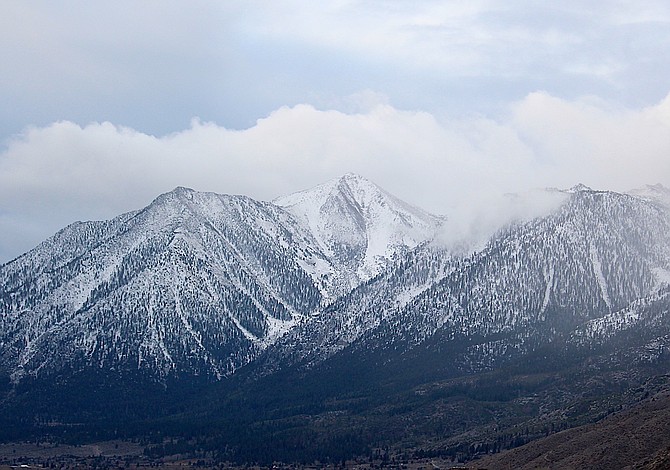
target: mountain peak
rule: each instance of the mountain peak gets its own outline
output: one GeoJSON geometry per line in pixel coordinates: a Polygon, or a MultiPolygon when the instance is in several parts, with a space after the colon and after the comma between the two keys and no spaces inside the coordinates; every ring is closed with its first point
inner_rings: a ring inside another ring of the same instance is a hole
{"type": "Polygon", "coordinates": [[[275,203],[290,212],[307,226],[324,251],[338,259],[351,273],[351,284],[355,285],[374,276],[398,255],[433,237],[442,220],[393,196],[366,178],[353,173],[349,173],[310,189],[276,199],[275,203]]]}
{"type": "Polygon", "coordinates": [[[373,204],[392,199],[398,204],[406,204],[377,185],[368,179],[359,175],[352,173],[348,173],[335,180],[336,183],[330,193],[342,193],[346,197],[350,197],[354,203],[360,206],[362,210],[373,204]]]}
{"type": "Polygon", "coordinates": [[[587,191],[593,191],[593,189],[586,185],[582,183],[578,183],[578,184],[567,190],[566,192],[573,193],[575,193],[587,191]]]}
{"type": "Polygon", "coordinates": [[[363,193],[378,192],[383,192],[383,190],[369,180],[355,173],[347,173],[339,177],[330,180],[314,187],[277,198],[273,202],[281,207],[288,208],[295,206],[300,206],[308,210],[308,205],[321,207],[329,198],[345,196],[356,199],[355,203],[359,205],[364,202],[362,199],[363,193]]]}
{"type": "Polygon", "coordinates": [[[358,174],[353,172],[347,172],[338,179],[343,180],[348,180],[365,181],[369,182],[369,180],[358,174]]]}
{"type": "Polygon", "coordinates": [[[339,183],[344,183],[360,185],[362,184],[372,186],[376,186],[373,182],[366,178],[358,174],[351,172],[349,172],[336,179],[339,183]]]}
{"type": "Polygon", "coordinates": [[[353,192],[357,194],[383,192],[381,188],[367,178],[355,173],[350,172],[338,177],[334,178],[322,184],[316,186],[310,189],[298,192],[291,195],[280,198],[282,201],[293,196],[310,194],[312,197],[318,194],[325,196],[345,192],[353,192]]]}
{"type": "Polygon", "coordinates": [[[180,186],[176,186],[171,192],[178,194],[187,193],[191,193],[195,191],[191,188],[180,186]]]}
{"type": "Polygon", "coordinates": [[[178,186],[170,191],[161,194],[156,197],[149,207],[156,206],[163,206],[172,204],[173,201],[177,201],[186,199],[191,200],[196,193],[193,189],[181,186],[178,186]]]}
{"type": "Polygon", "coordinates": [[[158,198],[166,196],[170,196],[174,197],[181,198],[185,197],[191,199],[196,191],[190,188],[181,186],[178,186],[170,191],[159,196],[158,198]]]}

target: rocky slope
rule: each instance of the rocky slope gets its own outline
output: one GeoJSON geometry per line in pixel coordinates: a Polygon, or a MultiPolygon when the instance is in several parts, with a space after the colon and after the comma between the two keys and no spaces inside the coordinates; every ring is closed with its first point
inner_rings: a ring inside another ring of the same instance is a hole
{"type": "Polygon", "coordinates": [[[670,403],[670,392],[665,391],[657,394],[626,411],[608,417],[597,423],[563,431],[498,455],[486,457],[470,464],[468,468],[485,468],[491,470],[513,468],[521,470],[542,468],[553,469],[596,469],[608,470],[614,468],[641,469],[657,469],[668,468],[668,452],[670,448],[670,418],[668,410],[670,403]]]}

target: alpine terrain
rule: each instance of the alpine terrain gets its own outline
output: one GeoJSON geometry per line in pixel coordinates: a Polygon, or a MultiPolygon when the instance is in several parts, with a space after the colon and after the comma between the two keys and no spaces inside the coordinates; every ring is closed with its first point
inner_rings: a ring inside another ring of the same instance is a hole
{"type": "Polygon", "coordinates": [[[103,222],[74,223],[31,251],[0,268],[0,346],[1,370],[15,382],[26,376],[45,376],[65,368],[136,369],[158,379],[176,375],[222,378],[250,360],[282,334],[317,311],[323,304],[349,291],[406,252],[433,237],[442,220],[405,204],[359,176],[347,175],[335,181],[279,200],[278,205],[252,200],[246,197],[200,193],[181,187],[160,196],[144,209],[103,222]]]}
{"type": "MultiPolygon", "coordinates": [[[[155,462],[169,455],[240,464],[355,462],[361,465],[468,461],[565,430],[609,419],[657,396],[666,398],[670,382],[670,192],[658,184],[625,193],[593,190],[581,184],[569,190],[545,190],[557,203],[542,215],[508,221],[482,246],[466,250],[449,246],[450,218],[435,216],[401,201],[360,176],[350,174],[316,187],[268,202],[179,188],[160,196],[145,208],[104,222],[73,223],[31,251],[0,267],[0,362],[3,439],[12,441],[38,436],[49,441],[92,441],[115,438],[144,440],[144,458],[155,462]]],[[[649,458],[670,448],[670,438],[643,447],[649,458]]],[[[606,468],[589,456],[591,468],[606,468]]]]}

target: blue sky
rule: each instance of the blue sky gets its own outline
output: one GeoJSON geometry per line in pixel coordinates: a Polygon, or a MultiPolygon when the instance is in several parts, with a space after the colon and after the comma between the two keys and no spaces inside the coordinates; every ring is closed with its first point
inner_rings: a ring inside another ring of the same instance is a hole
{"type": "Polygon", "coordinates": [[[670,4],[662,1],[566,1],[559,4],[531,1],[331,1],[230,1],[60,2],[7,0],[0,21],[0,144],[0,263],[26,251],[64,225],[77,220],[106,218],[146,205],[153,197],[178,185],[225,193],[241,193],[268,200],[354,170],[401,197],[432,211],[446,213],[465,206],[475,211],[503,192],[548,186],[569,187],[580,181],[602,189],[626,190],[647,183],[670,183],[670,4]]]}

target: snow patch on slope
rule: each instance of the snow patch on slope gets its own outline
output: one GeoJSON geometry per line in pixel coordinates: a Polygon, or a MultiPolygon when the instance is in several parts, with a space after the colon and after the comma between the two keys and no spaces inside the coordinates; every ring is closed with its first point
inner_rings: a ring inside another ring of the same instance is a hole
{"type": "Polygon", "coordinates": [[[625,308],[602,317],[589,321],[573,333],[573,338],[584,340],[602,339],[609,338],[622,331],[632,328],[649,316],[649,312],[645,309],[649,306],[664,300],[670,296],[669,292],[665,291],[637,300],[625,308]]]}
{"type": "Polygon", "coordinates": [[[602,265],[596,249],[594,245],[590,243],[589,248],[590,257],[592,264],[593,270],[604,301],[610,310],[612,309],[610,298],[608,292],[607,283],[602,271],[602,265]]]}
{"type": "Polygon", "coordinates": [[[547,279],[546,284],[546,289],[545,291],[541,309],[540,314],[544,314],[548,305],[550,300],[550,296],[554,285],[554,266],[552,265],[549,270],[545,275],[546,279],[547,279]]]}

